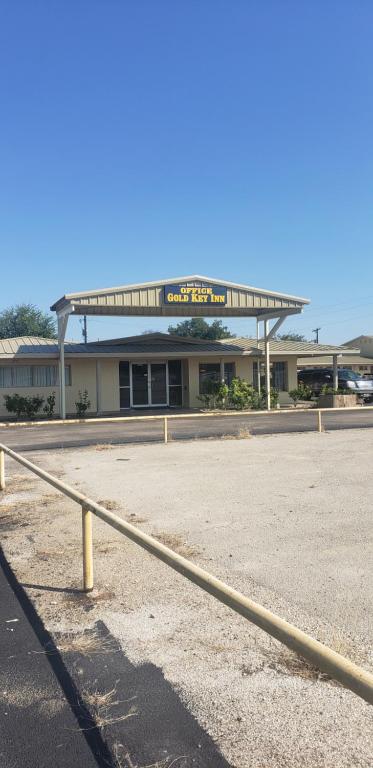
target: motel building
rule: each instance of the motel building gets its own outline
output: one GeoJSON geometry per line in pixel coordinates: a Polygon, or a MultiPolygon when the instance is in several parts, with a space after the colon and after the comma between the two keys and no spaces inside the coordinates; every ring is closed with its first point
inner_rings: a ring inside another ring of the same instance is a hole
{"type": "Polygon", "coordinates": [[[76,414],[75,403],[81,391],[87,390],[91,406],[88,413],[98,415],[124,415],[142,409],[199,409],[202,405],[199,397],[207,380],[230,382],[236,376],[267,390],[267,407],[271,387],[278,389],[280,405],[291,403],[288,392],[297,386],[297,368],[304,359],[332,359],[334,370],[334,386],[338,385],[338,359],[360,354],[358,349],[317,344],[275,340],[275,336],[286,319],[302,312],[308,299],[196,275],[186,277],[66,294],[53,304],[51,310],[57,312],[58,340],[38,338],[15,338],[0,341],[0,418],[8,417],[3,394],[41,395],[45,400],[50,393],[56,392],[56,411],[62,418],[76,414]],[[68,320],[71,315],[99,316],[164,317],[180,320],[192,317],[203,317],[207,319],[256,318],[256,334],[254,338],[245,337],[211,341],[154,333],[82,344],[68,341],[68,320]]]}

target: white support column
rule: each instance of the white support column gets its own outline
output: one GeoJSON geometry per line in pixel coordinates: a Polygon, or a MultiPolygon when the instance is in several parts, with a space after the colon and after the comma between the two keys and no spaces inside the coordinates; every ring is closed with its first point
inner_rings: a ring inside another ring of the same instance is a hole
{"type": "Polygon", "coordinates": [[[97,359],[96,362],[96,405],[97,415],[99,415],[101,411],[101,405],[102,407],[101,400],[101,360],[97,359]]]}
{"type": "Polygon", "coordinates": [[[225,382],[225,377],[224,360],[222,359],[220,359],[220,382],[223,383],[225,382]]]}
{"type": "Polygon", "coordinates": [[[337,390],[338,388],[338,357],[337,355],[333,355],[333,389],[337,390]]]}
{"type": "Polygon", "coordinates": [[[58,334],[59,356],[59,378],[60,400],[60,419],[66,419],[66,404],[65,381],[65,354],[64,345],[68,319],[68,314],[58,315],[58,334]]]}
{"type": "Polygon", "coordinates": [[[265,382],[266,390],[267,410],[270,410],[270,402],[271,404],[270,395],[270,389],[271,391],[270,382],[270,361],[269,338],[269,320],[264,320],[265,338],[265,382]]]}
{"type": "MultiPolygon", "coordinates": [[[[261,367],[260,356],[258,356],[257,361],[257,389],[259,395],[261,391],[261,367]]],[[[260,331],[260,327],[259,322],[260,322],[258,318],[256,318],[256,327],[257,343],[257,347],[259,351],[260,331]]]]}

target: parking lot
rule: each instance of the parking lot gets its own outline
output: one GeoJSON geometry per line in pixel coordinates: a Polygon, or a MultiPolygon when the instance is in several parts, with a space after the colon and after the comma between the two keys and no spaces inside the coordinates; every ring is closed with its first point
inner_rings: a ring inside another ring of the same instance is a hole
{"type": "MultiPolygon", "coordinates": [[[[163,445],[94,446],[34,453],[33,460],[94,498],[246,594],[366,668],[371,670],[370,638],[372,607],[372,546],[371,509],[373,498],[371,462],[373,434],[369,429],[333,432],[267,436],[251,439],[174,443],[163,445]]],[[[26,474],[27,486],[20,482],[24,472],[13,465],[5,504],[14,503],[28,528],[14,527],[6,533],[5,549],[14,567],[51,631],[74,632],[102,620],[134,664],[151,663],[161,670],[196,718],[218,745],[229,764],[238,768],[274,768],[280,766],[368,768],[371,763],[372,724],[369,707],[350,692],[326,679],[259,630],[237,616],[96,519],[94,526],[96,588],[87,610],[83,602],[73,599],[69,591],[81,584],[80,515],[78,506],[52,493],[49,487],[26,474]]]]}
{"type": "MultiPolygon", "coordinates": [[[[60,424],[22,427],[14,426],[0,428],[0,441],[16,450],[34,451],[36,447],[45,449],[77,447],[108,443],[114,445],[131,443],[156,442],[163,440],[163,420],[137,421],[135,419],[126,421],[60,424]]],[[[253,435],[263,435],[314,431],[317,427],[317,412],[312,409],[305,411],[296,409],[292,412],[273,411],[269,414],[258,414],[214,415],[184,419],[172,418],[168,420],[168,432],[171,440],[182,440],[201,439],[240,435],[240,433],[249,431],[253,435]]],[[[323,426],[327,430],[373,428],[373,409],[359,408],[353,411],[341,409],[322,413],[323,426]]],[[[170,416],[173,412],[165,411],[164,415],[170,416]]]]}

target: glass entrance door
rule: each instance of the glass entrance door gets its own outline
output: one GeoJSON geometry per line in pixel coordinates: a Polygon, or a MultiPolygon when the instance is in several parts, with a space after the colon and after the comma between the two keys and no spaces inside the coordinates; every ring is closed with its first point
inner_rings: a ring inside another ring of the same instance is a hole
{"type": "Polygon", "coordinates": [[[150,370],[151,392],[151,405],[167,405],[167,388],[166,363],[149,363],[150,370]]]}
{"type": "Polygon", "coordinates": [[[148,364],[140,364],[132,363],[132,396],[133,406],[145,406],[149,405],[148,368],[148,364]]]}
{"type": "Polygon", "coordinates": [[[168,384],[167,363],[131,363],[131,383],[132,407],[168,406],[168,384]]]}

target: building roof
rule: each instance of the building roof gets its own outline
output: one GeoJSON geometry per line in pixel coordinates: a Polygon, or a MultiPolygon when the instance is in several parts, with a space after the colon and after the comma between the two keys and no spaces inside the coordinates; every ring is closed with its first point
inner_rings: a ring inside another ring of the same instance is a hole
{"type": "MultiPolygon", "coordinates": [[[[214,341],[157,333],[87,343],[65,342],[64,347],[66,357],[127,357],[140,358],[156,356],[170,357],[235,356],[239,355],[250,356],[262,356],[264,352],[264,345],[261,341],[258,348],[256,339],[242,338],[232,338],[214,341]]],[[[25,358],[58,358],[59,352],[57,340],[34,337],[20,337],[11,339],[0,340],[0,358],[4,359],[25,358]]],[[[278,355],[303,357],[333,355],[358,355],[358,351],[349,348],[315,344],[311,342],[302,342],[270,340],[270,351],[272,355],[278,355]]]]}
{"type": "MultiPolygon", "coordinates": [[[[302,342],[287,340],[275,339],[271,339],[269,344],[271,354],[295,355],[298,357],[305,356],[343,354],[347,355],[358,354],[359,350],[332,345],[318,344],[311,342],[302,342]]],[[[256,339],[244,338],[229,339],[231,345],[235,345],[244,351],[257,347],[257,343],[256,339]]],[[[264,341],[259,341],[259,349],[264,352],[264,341]]],[[[218,343],[225,344],[224,340],[218,343]]]]}
{"type": "Polygon", "coordinates": [[[53,304],[51,309],[59,313],[73,312],[82,315],[130,315],[182,317],[201,316],[219,317],[246,316],[256,317],[264,315],[272,317],[299,313],[310,300],[287,294],[200,275],[185,276],[136,284],[124,285],[66,294],[53,304]],[[227,290],[224,303],[169,303],[166,299],[165,287],[173,286],[206,287],[218,286],[227,290]]]}
{"type": "Polygon", "coordinates": [[[359,346],[361,343],[369,341],[373,341],[373,335],[361,335],[357,337],[344,343],[344,346],[359,346]]]}
{"type": "MultiPolygon", "coordinates": [[[[364,366],[368,365],[373,366],[373,358],[365,357],[356,353],[356,350],[355,353],[346,355],[342,353],[338,358],[338,364],[341,368],[344,365],[359,365],[364,366]]],[[[321,357],[319,356],[307,358],[302,358],[301,362],[302,366],[326,366],[332,364],[332,355],[329,357],[321,357]]]]}

